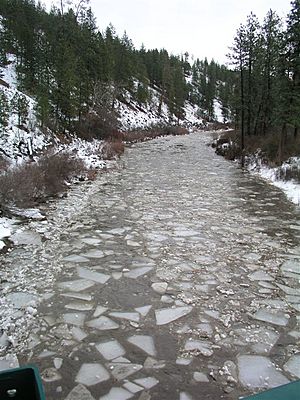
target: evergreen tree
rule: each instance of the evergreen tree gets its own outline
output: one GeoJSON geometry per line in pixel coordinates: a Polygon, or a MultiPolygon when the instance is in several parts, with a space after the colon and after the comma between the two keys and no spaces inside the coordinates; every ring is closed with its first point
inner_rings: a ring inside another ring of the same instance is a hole
{"type": "Polygon", "coordinates": [[[27,121],[29,113],[29,102],[27,98],[23,95],[20,93],[16,92],[11,101],[11,102],[10,106],[13,113],[17,115],[18,119],[18,124],[19,126],[27,123],[27,121]]]}
{"type": "Polygon", "coordinates": [[[290,94],[288,101],[290,103],[288,121],[294,128],[294,136],[297,137],[300,124],[300,112],[299,114],[300,106],[300,0],[295,0],[291,2],[292,8],[288,16],[286,38],[286,52],[288,71],[290,94]]]}
{"type": "Polygon", "coordinates": [[[4,90],[0,89],[0,130],[3,131],[3,129],[7,126],[9,118],[10,107],[9,106],[9,102],[6,95],[4,90]]]}

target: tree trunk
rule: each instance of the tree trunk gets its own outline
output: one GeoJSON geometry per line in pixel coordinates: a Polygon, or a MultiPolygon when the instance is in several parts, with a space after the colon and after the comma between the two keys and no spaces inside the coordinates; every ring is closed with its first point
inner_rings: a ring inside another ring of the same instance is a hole
{"type": "Polygon", "coordinates": [[[241,158],[241,167],[244,168],[245,160],[245,113],[245,108],[244,89],[244,72],[242,67],[241,70],[241,109],[241,153],[242,151],[241,158]]]}
{"type": "Polygon", "coordinates": [[[281,165],[283,161],[283,155],[285,147],[287,136],[287,124],[288,123],[284,122],[282,128],[279,142],[278,155],[278,161],[281,165]]]}

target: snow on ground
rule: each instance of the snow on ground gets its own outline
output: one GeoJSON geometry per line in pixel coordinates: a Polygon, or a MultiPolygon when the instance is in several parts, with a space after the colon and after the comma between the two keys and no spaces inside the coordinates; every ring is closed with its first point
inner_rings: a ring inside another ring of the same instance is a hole
{"type": "MultiPolygon", "coordinates": [[[[161,105],[161,109],[159,114],[160,95],[159,90],[154,88],[149,88],[150,94],[150,100],[147,105],[141,105],[133,99],[129,93],[127,93],[128,104],[118,102],[117,107],[119,114],[119,120],[122,130],[146,129],[155,126],[163,124],[177,124],[178,120],[176,116],[170,113],[168,106],[163,102],[161,105]]],[[[180,123],[180,124],[189,128],[193,126],[196,127],[203,127],[203,121],[199,114],[200,114],[200,110],[198,106],[186,102],[184,108],[185,118],[180,123]]]]}
{"type": "Polygon", "coordinates": [[[70,143],[66,144],[59,144],[56,151],[65,151],[71,153],[75,155],[79,158],[84,161],[85,166],[89,169],[98,169],[109,168],[113,163],[102,159],[102,152],[104,141],[98,140],[95,139],[89,142],[79,138],[75,137],[70,143]]]}
{"type": "Polygon", "coordinates": [[[185,104],[184,111],[185,109],[185,124],[189,127],[193,127],[197,128],[201,127],[202,128],[204,123],[202,118],[200,116],[200,111],[199,107],[190,103],[186,101],[185,104]]]}
{"type": "Polygon", "coordinates": [[[12,222],[10,219],[6,218],[0,218],[0,250],[2,250],[5,246],[3,239],[9,238],[11,236],[12,232],[12,222]]]}
{"type": "Polygon", "coordinates": [[[256,160],[248,165],[249,171],[258,175],[264,179],[268,182],[279,188],[286,194],[287,198],[295,204],[300,206],[300,183],[293,180],[284,180],[278,178],[280,169],[285,170],[291,169],[293,167],[297,166],[298,170],[300,170],[300,157],[293,157],[283,164],[281,167],[271,168],[266,165],[264,165],[259,161],[256,160]]]}
{"type": "Polygon", "coordinates": [[[119,122],[123,131],[127,130],[142,129],[146,129],[156,125],[163,124],[170,121],[171,117],[169,113],[168,108],[163,102],[160,115],[158,114],[159,98],[159,93],[154,89],[149,89],[151,94],[151,99],[147,105],[141,105],[133,99],[127,92],[128,104],[118,101],[117,103],[117,107],[119,115],[119,122]]]}
{"type": "Polygon", "coordinates": [[[276,177],[276,172],[277,168],[270,168],[264,167],[266,168],[262,168],[260,172],[259,171],[260,176],[279,188],[284,191],[288,199],[297,205],[300,205],[300,184],[293,180],[289,181],[278,180],[276,177]]]}
{"type": "Polygon", "coordinates": [[[51,144],[51,138],[41,132],[37,125],[37,121],[35,113],[36,101],[17,89],[16,59],[14,55],[9,55],[7,56],[9,63],[5,68],[0,68],[0,77],[7,85],[0,84],[0,89],[5,95],[10,105],[14,97],[21,96],[28,102],[28,115],[26,123],[22,123],[22,127],[18,126],[18,116],[16,112],[10,112],[10,114],[7,127],[0,133],[0,147],[3,153],[18,164],[35,152],[39,152],[51,144]]]}
{"type": "Polygon", "coordinates": [[[224,121],[224,117],[222,113],[222,105],[216,98],[214,101],[214,111],[215,117],[219,123],[220,122],[223,123],[224,121]]]}

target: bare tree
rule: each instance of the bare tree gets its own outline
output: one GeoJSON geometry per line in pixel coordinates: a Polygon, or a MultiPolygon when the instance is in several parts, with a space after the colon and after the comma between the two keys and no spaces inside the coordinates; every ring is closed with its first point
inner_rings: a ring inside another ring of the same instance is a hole
{"type": "Polygon", "coordinates": [[[62,15],[70,9],[72,8],[76,17],[77,19],[78,17],[82,11],[85,11],[90,2],[90,0],[76,0],[78,1],[70,0],[58,0],[60,10],[61,14],[62,15]]]}

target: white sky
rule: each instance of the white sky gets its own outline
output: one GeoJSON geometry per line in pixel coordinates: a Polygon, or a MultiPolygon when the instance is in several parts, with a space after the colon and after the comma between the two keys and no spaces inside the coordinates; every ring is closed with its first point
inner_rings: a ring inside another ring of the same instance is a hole
{"type": "MultiPolygon", "coordinates": [[[[138,49],[143,42],[146,48],[164,48],[174,54],[183,54],[186,50],[189,54],[202,59],[207,57],[209,61],[213,58],[220,63],[226,63],[226,54],[233,41],[233,38],[240,23],[244,23],[252,10],[262,22],[269,9],[276,11],[285,21],[287,13],[291,10],[290,0],[164,0],[91,0],[90,5],[97,19],[97,24],[102,32],[111,22],[120,37],[125,31],[138,49]]],[[[47,6],[58,0],[41,0],[47,6]]]]}

